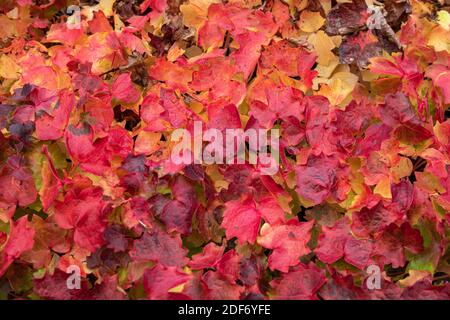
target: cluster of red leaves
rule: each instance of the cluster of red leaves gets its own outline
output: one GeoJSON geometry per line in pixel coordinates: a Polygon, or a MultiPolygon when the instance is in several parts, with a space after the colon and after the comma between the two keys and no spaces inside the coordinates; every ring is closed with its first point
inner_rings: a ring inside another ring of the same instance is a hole
{"type": "Polygon", "coordinates": [[[114,0],[85,1],[55,0],[3,0],[0,9],[0,298],[99,299],[450,299],[450,247],[450,121],[445,118],[450,102],[450,20],[443,1],[382,1],[386,13],[375,28],[367,27],[372,14],[365,1],[251,0],[114,0]],[[262,175],[258,167],[250,164],[174,165],[170,160],[172,131],[179,128],[192,129],[194,121],[202,121],[207,128],[280,128],[280,168],[274,176],[262,175]],[[366,269],[373,264],[381,269],[381,290],[368,290],[366,269]],[[66,281],[71,264],[81,268],[81,289],[68,289],[66,281]],[[81,28],[72,28],[73,18],[65,15],[67,6],[80,5],[81,28]]]}

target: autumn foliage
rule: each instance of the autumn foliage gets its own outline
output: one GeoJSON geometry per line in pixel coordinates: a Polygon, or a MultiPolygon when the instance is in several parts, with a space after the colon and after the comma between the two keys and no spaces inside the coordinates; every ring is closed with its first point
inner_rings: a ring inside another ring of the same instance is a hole
{"type": "Polygon", "coordinates": [[[450,100],[450,3],[445,0],[375,1],[313,0],[1,0],[0,13],[0,299],[450,299],[450,120],[446,119],[450,100]],[[174,164],[169,158],[174,145],[170,134],[179,127],[191,131],[194,121],[201,121],[205,128],[277,128],[281,131],[279,169],[275,175],[264,175],[256,164],[174,164]],[[69,289],[66,282],[70,265],[81,269],[81,289],[69,289]],[[366,284],[370,265],[380,267],[381,287],[372,291],[366,284]],[[71,4],[80,9],[70,16],[66,11],[71,4]]]}

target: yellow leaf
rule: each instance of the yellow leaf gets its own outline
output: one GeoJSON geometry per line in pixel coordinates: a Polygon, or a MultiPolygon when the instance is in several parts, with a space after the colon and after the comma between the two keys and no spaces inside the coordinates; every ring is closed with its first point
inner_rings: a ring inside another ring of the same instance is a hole
{"type": "Polygon", "coordinates": [[[120,18],[120,16],[116,14],[114,16],[114,30],[119,31],[123,29],[124,27],[125,29],[125,25],[120,18]]]}
{"type": "Polygon", "coordinates": [[[192,100],[189,104],[189,106],[195,113],[200,114],[204,109],[204,105],[200,102],[196,100],[192,100]]]}
{"type": "Polygon", "coordinates": [[[175,287],[170,289],[168,292],[173,293],[180,293],[182,292],[184,288],[186,283],[183,283],[175,287]]]}
{"type": "Polygon", "coordinates": [[[364,183],[364,179],[363,175],[359,173],[355,173],[354,176],[354,178],[350,180],[350,185],[353,191],[357,194],[361,194],[364,192],[364,188],[365,184],[364,183]]]}
{"type": "Polygon", "coordinates": [[[102,11],[103,13],[107,18],[114,15],[113,7],[115,0],[100,0],[98,4],[94,6],[83,6],[81,10],[82,15],[85,16],[88,21],[93,19],[94,15],[94,12],[98,11],[102,11]]]}
{"type": "Polygon", "coordinates": [[[7,79],[15,79],[19,77],[20,75],[21,69],[19,65],[17,65],[13,59],[7,55],[1,55],[0,58],[0,76],[7,79]]]}
{"type": "Polygon", "coordinates": [[[413,16],[414,15],[420,16],[431,15],[434,10],[434,6],[432,3],[428,3],[424,1],[420,0],[411,0],[412,12],[413,16]]]}
{"type": "Polygon", "coordinates": [[[314,32],[320,29],[323,25],[325,21],[325,19],[321,16],[320,12],[314,12],[307,10],[301,12],[299,23],[299,26],[302,31],[307,32],[314,32]]]}
{"type": "Polygon", "coordinates": [[[405,157],[401,157],[397,164],[392,167],[391,168],[391,172],[393,179],[394,177],[395,182],[399,182],[400,179],[408,176],[412,174],[413,167],[412,163],[410,159],[405,157]]]}
{"type": "Polygon", "coordinates": [[[237,4],[242,7],[245,8],[253,8],[261,5],[262,1],[263,0],[229,0],[228,3],[233,4],[237,4]]]}
{"type": "Polygon", "coordinates": [[[184,54],[185,50],[179,47],[179,45],[176,41],[171,47],[168,52],[167,56],[167,60],[171,62],[175,61],[177,58],[184,54]]]}
{"type": "Polygon", "coordinates": [[[318,65],[315,70],[318,72],[317,78],[318,77],[320,77],[328,79],[339,64],[339,59],[337,56],[333,56],[333,57],[329,63],[328,65],[324,65],[318,64],[318,65]]]}
{"type": "Polygon", "coordinates": [[[337,72],[331,77],[329,85],[323,85],[318,93],[329,98],[331,104],[336,106],[343,102],[349,95],[353,90],[358,81],[358,77],[354,74],[349,72],[337,72]]]}
{"type": "Polygon", "coordinates": [[[54,69],[50,67],[44,66],[38,66],[40,67],[33,68],[31,73],[29,71],[27,75],[22,77],[22,81],[24,81],[37,86],[52,90],[59,89],[58,83],[59,81],[58,76],[54,69]]]}
{"type": "Polygon", "coordinates": [[[434,132],[437,139],[441,144],[446,145],[450,143],[450,124],[449,122],[445,122],[441,123],[437,121],[434,127],[434,132]]]}
{"type": "Polygon", "coordinates": [[[442,10],[437,13],[438,21],[438,22],[446,31],[450,30],[450,13],[444,10],[442,10]]]}
{"type": "Polygon", "coordinates": [[[154,152],[160,148],[159,143],[159,142],[161,138],[161,133],[157,132],[153,132],[141,131],[138,135],[138,136],[135,143],[135,151],[138,153],[150,154],[154,152]]]}
{"type": "Polygon", "coordinates": [[[319,0],[324,11],[325,15],[329,15],[328,14],[330,11],[332,6],[331,4],[331,0],[319,0]]]}
{"type": "Polygon", "coordinates": [[[408,276],[405,278],[398,281],[399,284],[403,287],[409,287],[413,285],[418,281],[430,275],[430,272],[428,271],[416,270],[412,269],[408,271],[408,276]]]}
{"type": "Polygon", "coordinates": [[[442,27],[440,26],[436,26],[428,35],[428,45],[433,46],[436,51],[445,51],[450,52],[450,32],[442,27]]]}
{"type": "Polygon", "coordinates": [[[309,3],[309,1],[307,0],[283,0],[283,2],[289,5],[289,7],[291,15],[295,14],[295,11],[301,11],[307,7],[309,3]]]}
{"type": "Polygon", "coordinates": [[[187,4],[183,4],[180,6],[180,10],[183,16],[183,22],[186,26],[195,28],[197,30],[201,29],[200,28],[206,20],[208,9],[211,4],[220,2],[220,0],[190,0],[187,4]]]}
{"type": "Polygon", "coordinates": [[[312,207],[314,206],[314,202],[303,197],[299,195],[298,198],[299,196],[299,201],[303,207],[308,208],[312,207]]]}
{"type": "Polygon", "coordinates": [[[15,8],[8,12],[7,13],[6,15],[11,19],[18,19],[19,17],[19,12],[18,7],[15,7],[15,8]]]}
{"type": "Polygon", "coordinates": [[[382,178],[378,184],[376,186],[374,190],[374,194],[378,194],[384,198],[389,199],[393,198],[392,197],[390,183],[390,179],[387,175],[386,177],[382,178]]]}
{"type": "Polygon", "coordinates": [[[292,200],[292,197],[287,194],[281,194],[277,196],[277,199],[278,203],[282,209],[286,212],[290,212],[291,210],[289,203],[290,204],[292,200]]]}
{"type": "Polygon", "coordinates": [[[315,52],[318,56],[317,63],[323,65],[328,65],[335,61],[335,54],[331,51],[335,48],[335,44],[333,41],[324,31],[320,30],[316,34],[312,34],[309,38],[309,42],[313,45],[315,52]]]}
{"type": "Polygon", "coordinates": [[[416,185],[420,188],[431,194],[436,193],[436,192],[441,193],[445,192],[445,188],[442,185],[437,177],[432,174],[428,172],[415,172],[415,175],[417,180],[416,185]]]}
{"type": "Polygon", "coordinates": [[[291,171],[293,172],[291,172],[287,174],[285,180],[286,178],[286,184],[290,189],[294,189],[297,183],[296,178],[295,172],[291,171]]]}
{"type": "Polygon", "coordinates": [[[362,70],[361,73],[363,81],[370,82],[377,79],[380,76],[368,70],[362,70]]]}
{"type": "Polygon", "coordinates": [[[113,14],[113,7],[115,0],[100,0],[98,7],[104,13],[106,17],[112,16],[113,14]]]}

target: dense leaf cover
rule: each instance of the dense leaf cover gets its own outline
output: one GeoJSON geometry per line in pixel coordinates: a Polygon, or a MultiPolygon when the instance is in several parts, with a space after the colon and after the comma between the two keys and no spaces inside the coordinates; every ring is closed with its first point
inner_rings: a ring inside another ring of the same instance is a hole
{"type": "Polygon", "coordinates": [[[450,299],[450,250],[450,123],[445,112],[450,105],[450,18],[448,1],[280,0],[2,0],[0,10],[0,299],[450,299]],[[279,171],[274,175],[263,175],[256,164],[199,164],[177,165],[170,161],[172,132],[180,127],[191,131],[194,121],[201,121],[206,128],[276,128],[281,130],[279,171]],[[68,267],[75,265],[81,269],[81,289],[67,288],[68,267]],[[370,290],[366,284],[370,265],[381,269],[381,289],[370,290]],[[69,5],[80,6],[81,26],[74,28],[74,16],[67,15],[69,5]]]}

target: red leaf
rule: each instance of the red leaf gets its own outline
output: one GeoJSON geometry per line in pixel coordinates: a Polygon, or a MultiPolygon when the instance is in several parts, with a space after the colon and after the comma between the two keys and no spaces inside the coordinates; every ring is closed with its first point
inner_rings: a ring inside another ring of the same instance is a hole
{"type": "Polygon", "coordinates": [[[241,200],[227,202],[222,223],[222,227],[225,228],[227,240],[237,236],[239,241],[243,243],[246,241],[253,244],[256,240],[261,220],[261,212],[256,209],[255,204],[253,200],[247,199],[246,200],[240,201],[241,200]]]}
{"type": "Polygon", "coordinates": [[[417,282],[412,286],[405,289],[401,296],[402,299],[409,300],[450,300],[450,285],[448,282],[442,286],[433,286],[430,279],[424,279],[417,282]]]}
{"type": "Polygon", "coordinates": [[[48,101],[36,106],[36,119],[35,123],[36,127],[36,135],[39,140],[56,140],[62,137],[65,129],[68,123],[70,114],[75,103],[75,97],[66,91],[63,91],[54,103],[55,103],[54,109],[51,111],[48,105],[48,101]]]}
{"type": "Polygon", "coordinates": [[[67,280],[70,275],[58,269],[56,269],[53,275],[47,274],[41,279],[34,279],[34,291],[41,297],[46,299],[61,300],[69,300],[76,299],[82,290],[87,290],[87,285],[88,285],[86,281],[81,281],[81,286],[80,290],[70,290],[67,285],[67,280]]]}
{"type": "Polygon", "coordinates": [[[330,264],[335,262],[344,256],[345,261],[361,269],[365,268],[369,264],[373,249],[371,241],[365,240],[359,240],[354,238],[350,233],[350,228],[348,218],[342,218],[336,222],[334,226],[330,228],[325,226],[322,227],[323,233],[319,236],[317,248],[314,251],[319,259],[325,263],[330,264]]]}
{"type": "Polygon", "coordinates": [[[365,207],[361,211],[353,213],[352,218],[352,230],[356,236],[367,238],[371,235],[375,237],[385,230],[390,224],[395,222],[402,217],[397,213],[384,207],[383,203],[380,201],[377,205],[369,209],[365,207]]]}
{"type": "Polygon", "coordinates": [[[311,87],[313,78],[317,75],[317,71],[311,70],[317,58],[315,54],[308,52],[303,48],[294,46],[286,40],[276,41],[272,41],[268,47],[265,47],[260,59],[260,66],[264,69],[270,70],[275,68],[285,73],[290,77],[295,77],[300,76],[308,88],[311,87]]]}
{"type": "Polygon", "coordinates": [[[89,159],[91,154],[95,151],[93,140],[93,132],[92,128],[89,124],[85,123],[81,123],[77,126],[69,125],[65,134],[65,140],[68,151],[71,157],[76,161],[83,162],[89,159]]]}
{"type": "Polygon", "coordinates": [[[133,84],[131,80],[131,73],[123,73],[117,77],[112,85],[111,90],[113,98],[118,100],[120,102],[126,104],[132,104],[138,101],[140,97],[140,93],[133,84]]]}
{"type": "Polygon", "coordinates": [[[380,256],[383,265],[392,264],[392,268],[398,268],[404,266],[406,261],[405,256],[405,249],[415,254],[420,253],[423,249],[423,241],[419,230],[413,229],[406,221],[400,228],[392,223],[375,243],[374,254],[380,256]]]}
{"type": "Polygon", "coordinates": [[[300,264],[288,273],[282,274],[281,278],[272,281],[270,286],[274,288],[274,296],[276,299],[287,300],[291,299],[294,300],[314,300],[318,299],[316,293],[326,282],[325,272],[316,267],[313,263],[307,264],[309,265],[300,264]]]}
{"type": "Polygon", "coordinates": [[[303,223],[293,220],[292,220],[284,225],[271,226],[267,224],[261,229],[261,238],[257,241],[260,245],[273,251],[268,260],[269,267],[273,270],[277,269],[283,272],[288,272],[289,267],[297,265],[300,261],[300,257],[310,253],[310,249],[307,245],[311,237],[311,231],[314,221],[303,223]]]}
{"type": "Polygon", "coordinates": [[[7,241],[2,251],[0,258],[0,276],[2,276],[12,262],[17,259],[25,252],[33,248],[34,242],[35,231],[31,224],[27,221],[27,216],[23,216],[15,222],[11,224],[10,229],[10,233],[7,241]]]}
{"type": "Polygon", "coordinates": [[[63,201],[57,200],[54,205],[56,223],[63,229],[74,229],[74,242],[81,247],[93,253],[98,247],[104,243],[103,234],[107,223],[106,218],[110,208],[109,204],[102,199],[103,193],[103,189],[92,187],[91,181],[86,178],[77,177],[67,186],[68,190],[64,197],[63,201]]]}
{"type": "Polygon", "coordinates": [[[156,300],[167,299],[169,295],[169,290],[177,286],[187,282],[190,278],[190,276],[180,271],[178,271],[176,267],[165,267],[159,264],[154,267],[146,270],[144,274],[144,288],[147,293],[148,299],[156,300]]]}
{"type": "Polygon", "coordinates": [[[206,298],[213,300],[238,300],[244,290],[244,288],[235,284],[231,283],[225,279],[217,272],[208,271],[203,275],[203,279],[208,289],[206,298]]]}
{"type": "Polygon", "coordinates": [[[336,162],[332,159],[324,156],[320,157],[311,156],[305,166],[299,166],[296,168],[297,184],[296,192],[304,198],[311,201],[315,205],[319,204],[326,200],[336,185],[336,172],[334,168],[336,162]]]}
{"type": "Polygon", "coordinates": [[[15,207],[16,205],[23,206],[27,206],[31,204],[36,200],[37,192],[31,172],[24,164],[23,158],[19,156],[12,156],[7,159],[6,163],[0,166],[0,206],[2,210],[0,210],[0,220],[7,222],[14,212],[15,207]],[[2,213],[3,208],[8,208],[5,217],[2,213]]]}
{"type": "Polygon", "coordinates": [[[211,268],[215,267],[221,258],[224,250],[224,248],[215,244],[211,242],[204,247],[202,253],[197,254],[193,255],[192,259],[189,263],[189,265],[192,269],[197,270],[207,268],[211,268]]]}
{"type": "Polygon", "coordinates": [[[180,235],[175,236],[171,236],[158,228],[156,227],[149,232],[144,232],[141,238],[134,241],[133,247],[129,254],[134,260],[141,261],[154,261],[168,267],[175,266],[181,267],[187,264],[186,251],[182,246],[180,235]]]}
{"type": "Polygon", "coordinates": [[[240,118],[239,113],[235,105],[230,104],[223,106],[219,104],[212,104],[208,106],[208,117],[209,121],[208,123],[208,127],[222,131],[228,129],[241,128],[241,122],[240,118]]]}
{"type": "Polygon", "coordinates": [[[172,184],[172,190],[174,199],[166,204],[163,209],[161,215],[161,219],[166,225],[169,232],[176,231],[182,234],[187,234],[191,232],[192,218],[197,206],[195,190],[192,184],[183,176],[178,175],[172,184]]]}
{"type": "Polygon", "coordinates": [[[121,300],[125,298],[123,293],[117,290],[117,276],[110,276],[103,278],[101,283],[90,289],[88,283],[85,279],[81,279],[80,288],[78,289],[69,289],[67,283],[68,278],[70,275],[58,269],[56,269],[53,275],[47,274],[41,279],[36,279],[33,281],[34,285],[34,290],[41,298],[53,300],[121,300]]]}
{"type": "Polygon", "coordinates": [[[343,276],[333,272],[331,279],[320,289],[319,293],[320,297],[326,300],[365,300],[369,298],[367,294],[360,288],[354,285],[353,280],[351,275],[343,276]]]}

